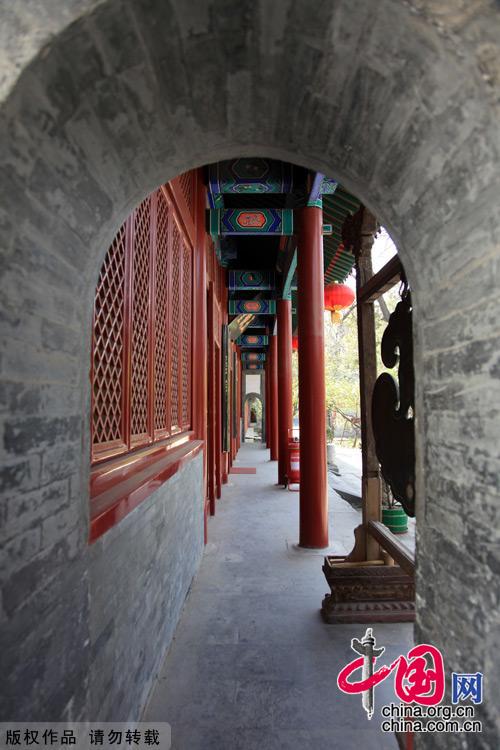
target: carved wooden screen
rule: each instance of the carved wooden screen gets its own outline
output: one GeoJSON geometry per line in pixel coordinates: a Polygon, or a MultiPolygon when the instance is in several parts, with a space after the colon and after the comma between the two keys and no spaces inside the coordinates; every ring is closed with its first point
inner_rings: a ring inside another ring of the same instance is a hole
{"type": "Polygon", "coordinates": [[[191,328],[192,294],[192,250],[188,242],[185,239],[183,243],[182,260],[182,308],[181,365],[182,427],[184,429],[188,428],[191,420],[191,356],[190,351],[191,338],[190,334],[191,328]]]}
{"type": "Polygon", "coordinates": [[[194,217],[195,186],[194,173],[190,171],[179,176],[179,182],[182,193],[191,216],[194,217]]]}
{"type": "Polygon", "coordinates": [[[92,367],[92,457],[95,462],[162,439],[191,427],[192,288],[193,249],[188,236],[184,231],[174,202],[168,192],[161,189],[143,201],[119,230],[105,258],[96,291],[94,316],[92,367]]]}
{"type": "Polygon", "coordinates": [[[154,417],[154,430],[155,437],[161,437],[168,434],[170,422],[169,405],[170,397],[168,363],[169,343],[169,291],[168,287],[169,279],[170,238],[171,224],[171,211],[169,203],[163,193],[159,190],[157,204],[156,226],[155,279],[155,354],[154,358],[155,366],[155,394],[154,417]]]}
{"type": "Polygon", "coordinates": [[[180,294],[181,288],[181,233],[176,221],[173,228],[172,255],[171,302],[171,324],[170,328],[171,344],[171,369],[170,374],[171,396],[171,425],[173,431],[178,431],[180,427],[179,391],[181,378],[180,375],[180,361],[179,350],[181,325],[181,298],[180,294]]]}
{"type": "Polygon", "coordinates": [[[123,386],[126,356],[124,327],[125,323],[124,298],[126,271],[126,230],[124,224],[120,229],[108,251],[101,270],[95,296],[92,369],[93,377],[92,399],[93,403],[92,424],[93,445],[112,450],[126,448],[127,440],[125,430],[125,394],[123,386]]]}
{"type": "Polygon", "coordinates": [[[150,299],[151,277],[151,223],[151,200],[149,196],[135,211],[133,226],[133,247],[132,276],[133,280],[132,299],[132,337],[131,412],[131,438],[134,445],[148,442],[151,434],[150,415],[150,390],[151,374],[150,370],[151,318],[150,299]]]}

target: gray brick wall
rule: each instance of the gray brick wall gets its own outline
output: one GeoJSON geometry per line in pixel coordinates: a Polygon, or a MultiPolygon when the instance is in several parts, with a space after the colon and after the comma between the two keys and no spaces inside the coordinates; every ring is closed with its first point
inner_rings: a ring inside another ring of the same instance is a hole
{"type": "Polygon", "coordinates": [[[90,637],[92,645],[90,671],[90,715],[98,715],[107,721],[123,721],[135,719],[144,704],[159,666],[172,637],[183,603],[200,560],[203,546],[202,454],[199,454],[156,492],[90,548],[90,637]]]}
{"type": "MultiPolygon", "coordinates": [[[[121,626],[94,622],[92,577],[88,544],[88,377],[91,307],[97,275],[109,241],[129,210],[158,184],[193,166],[241,154],[261,154],[294,161],[333,175],[359,196],[388,228],[399,247],[414,292],[418,438],[418,636],[444,648],[449,668],[482,667],[493,692],[498,683],[499,581],[498,445],[500,436],[498,340],[500,256],[499,19],[496,3],[423,0],[342,1],[312,4],[307,0],[278,0],[272,3],[168,0],[54,0],[49,4],[27,2],[2,5],[0,141],[2,199],[0,203],[0,386],[2,646],[3,706],[8,718],[83,716],[91,710],[92,648],[110,649],[133,630],[134,617],[121,626]]],[[[485,732],[468,745],[459,738],[426,737],[425,747],[495,747],[500,735],[500,709],[494,700],[484,704],[485,732]]],[[[150,655],[137,653],[130,665],[135,672],[154,670],[150,655]]],[[[122,702],[115,693],[105,710],[122,702]]]]}

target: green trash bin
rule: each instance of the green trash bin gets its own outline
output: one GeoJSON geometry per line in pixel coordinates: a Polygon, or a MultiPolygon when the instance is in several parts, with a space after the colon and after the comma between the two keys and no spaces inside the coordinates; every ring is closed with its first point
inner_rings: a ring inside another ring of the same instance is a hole
{"type": "Polygon", "coordinates": [[[398,506],[390,508],[382,508],[382,522],[395,534],[401,534],[408,531],[408,517],[401,506],[398,506]]]}

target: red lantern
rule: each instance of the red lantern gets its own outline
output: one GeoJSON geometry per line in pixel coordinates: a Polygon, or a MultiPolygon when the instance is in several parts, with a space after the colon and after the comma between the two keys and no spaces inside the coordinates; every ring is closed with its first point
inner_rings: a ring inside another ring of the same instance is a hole
{"type": "Polygon", "coordinates": [[[338,323],[342,321],[342,317],[339,311],[351,305],[355,299],[355,293],[353,289],[347,285],[334,282],[328,285],[324,291],[324,299],[325,309],[330,311],[332,323],[338,323]]]}
{"type": "Polygon", "coordinates": [[[292,336],[292,350],[294,351],[298,351],[299,343],[298,336],[292,336]]]}

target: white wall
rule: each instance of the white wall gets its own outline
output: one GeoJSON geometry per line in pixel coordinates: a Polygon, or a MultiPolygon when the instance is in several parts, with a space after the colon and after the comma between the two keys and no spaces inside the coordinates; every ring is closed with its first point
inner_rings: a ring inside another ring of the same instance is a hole
{"type": "Polygon", "coordinates": [[[257,393],[262,395],[261,388],[261,374],[246,374],[245,391],[245,395],[249,393],[257,393]]]}

